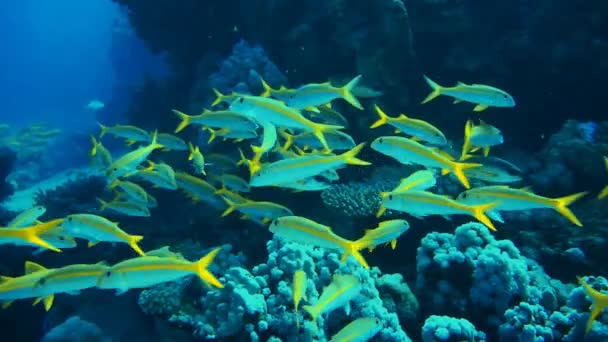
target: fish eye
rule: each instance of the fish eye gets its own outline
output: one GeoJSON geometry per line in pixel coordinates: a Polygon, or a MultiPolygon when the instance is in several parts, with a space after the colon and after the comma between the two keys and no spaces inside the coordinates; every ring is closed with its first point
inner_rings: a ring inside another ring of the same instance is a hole
{"type": "Polygon", "coordinates": [[[380,143],[383,143],[383,138],[381,138],[377,141],[380,143]]]}
{"type": "Polygon", "coordinates": [[[62,235],[61,237],[60,235],[59,240],[64,241],[65,239],[62,235]]]}
{"type": "Polygon", "coordinates": [[[111,169],[114,171],[117,171],[119,169],[115,167],[116,168],[111,169]]]}
{"type": "Polygon", "coordinates": [[[240,104],[241,102],[241,105],[244,101],[244,98],[240,97],[238,100],[240,104]]]}
{"type": "Polygon", "coordinates": [[[505,94],[503,94],[503,98],[505,98],[505,99],[509,97],[505,94]]]}
{"type": "Polygon", "coordinates": [[[110,277],[112,274],[112,272],[111,271],[107,271],[105,274],[106,277],[110,277]]]}
{"type": "Polygon", "coordinates": [[[69,222],[70,222],[74,219],[72,217],[68,217],[67,220],[69,222]]]}
{"type": "Polygon", "coordinates": [[[375,320],[375,323],[379,325],[381,323],[379,319],[377,317],[375,320]]]}
{"type": "Polygon", "coordinates": [[[388,198],[390,200],[394,199],[393,198],[393,195],[389,195],[388,198]]]}
{"type": "Polygon", "coordinates": [[[467,198],[468,194],[465,192],[461,194],[463,195],[462,196],[463,198],[467,198]]]}

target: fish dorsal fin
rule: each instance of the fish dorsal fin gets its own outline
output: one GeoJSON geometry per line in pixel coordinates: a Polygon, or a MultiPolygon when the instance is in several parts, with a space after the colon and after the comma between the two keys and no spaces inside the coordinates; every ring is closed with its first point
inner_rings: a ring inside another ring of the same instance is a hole
{"type": "Polygon", "coordinates": [[[486,122],[484,120],[480,119],[479,118],[480,125],[483,126],[487,126],[486,122]]]}
{"type": "Polygon", "coordinates": [[[26,261],[25,264],[25,274],[30,274],[32,273],[42,271],[47,269],[43,266],[39,264],[35,263],[31,261],[26,261]]]}
{"type": "Polygon", "coordinates": [[[6,276],[0,276],[0,284],[14,279],[14,277],[6,276]]]}
{"type": "Polygon", "coordinates": [[[102,266],[109,266],[107,262],[108,261],[101,261],[96,263],[95,264],[95,265],[102,266]]]}
{"type": "Polygon", "coordinates": [[[401,113],[398,117],[400,119],[409,119],[409,118],[405,113],[401,113]]]}
{"type": "Polygon", "coordinates": [[[467,84],[463,82],[459,81],[458,81],[456,85],[457,86],[467,86],[467,84]]]}

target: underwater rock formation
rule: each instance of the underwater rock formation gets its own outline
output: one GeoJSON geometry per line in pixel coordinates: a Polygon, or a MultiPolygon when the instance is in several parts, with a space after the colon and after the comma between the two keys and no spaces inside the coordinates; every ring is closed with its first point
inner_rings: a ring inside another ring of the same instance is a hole
{"type": "Polygon", "coordinates": [[[0,148],[0,202],[1,202],[13,193],[14,190],[11,184],[8,183],[7,178],[13,169],[14,166],[17,159],[17,155],[16,152],[8,148],[0,148]]]}
{"type": "Polygon", "coordinates": [[[97,209],[99,203],[96,199],[103,197],[108,190],[106,189],[107,181],[103,176],[81,176],[65,183],[52,190],[40,191],[35,195],[35,202],[39,205],[45,206],[48,217],[63,217],[75,213],[80,213],[94,211],[97,209]]]}

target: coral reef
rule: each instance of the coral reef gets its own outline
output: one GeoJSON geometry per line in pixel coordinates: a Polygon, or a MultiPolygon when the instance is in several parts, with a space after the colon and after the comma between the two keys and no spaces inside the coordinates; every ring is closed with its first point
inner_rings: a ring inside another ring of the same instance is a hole
{"type": "Polygon", "coordinates": [[[83,320],[79,316],[74,316],[69,318],[63,323],[55,327],[44,336],[42,340],[44,342],[76,342],[80,341],[103,342],[111,342],[110,338],[105,336],[100,328],[96,325],[90,322],[83,320]]]}
{"type": "Polygon", "coordinates": [[[469,341],[471,342],[485,340],[485,334],[476,330],[474,325],[466,319],[458,319],[453,317],[433,315],[426,319],[422,328],[422,342],[449,341],[469,341]]]}
{"type": "Polygon", "coordinates": [[[326,340],[329,333],[334,333],[355,317],[373,316],[381,319],[384,327],[379,334],[381,340],[409,341],[399,323],[398,315],[411,321],[415,321],[418,303],[400,275],[382,275],[378,269],[365,270],[351,260],[346,263],[339,263],[340,254],[293,243],[286,243],[274,239],[268,242],[268,261],[253,268],[252,273],[241,267],[234,258],[232,266],[224,265],[221,280],[226,286],[220,291],[197,287],[201,294],[197,300],[188,289],[190,280],[184,280],[147,289],[142,292],[139,302],[144,312],[161,316],[179,326],[189,328],[197,338],[232,338],[258,341],[289,336],[285,341],[326,340]],[[361,294],[352,301],[349,318],[339,310],[331,315],[331,320],[318,318],[317,323],[320,328],[313,328],[314,322],[300,318],[303,328],[299,333],[296,326],[291,280],[293,272],[301,268],[308,274],[307,293],[310,302],[314,302],[335,272],[355,274],[363,284],[361,294]],[[295,334],[300,334],[303,339],[297,338],[295,334]]]}
{"type": "Polygon", "coordinates": [[[73,179],[51,190],[42,190],[35,194],[35,202],[39,205],[46,207],[48,217],[63,217],[74,213],[95,211],[98,206],[97,198],[104,197],[107,191],[106,186],[107,182],[106,177],[91,175],[89,176],[81,176],[73,179]]]}

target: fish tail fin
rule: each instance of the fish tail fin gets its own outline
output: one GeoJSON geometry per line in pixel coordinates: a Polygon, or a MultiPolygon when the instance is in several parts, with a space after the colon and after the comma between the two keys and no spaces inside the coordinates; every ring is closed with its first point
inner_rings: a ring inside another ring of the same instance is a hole
{"type": "Polygon", "coordinates": [[[486,157],[488,156],[490,151],[490,147],[484,147],[483,150],[483,156],[486,157]]]}
{"type": "Polygon", "coordinates": [[[331,152],[331,150],[328,145],[324,135],[325,132],[333,130],[339,130],[345,128],[342,126],[332,125],[318,124],[314,124],[313,128],[313,132],[315,136],[322,144],[326,153],[327,151],[331,152]]]}
{"type": "Polygon", "coordinates": [[[97,124],[99,125],[101,132],[100,130],[100,134],[99,137],[101,138],[107,133],[108,129],[108,127],[100,123],[97,124]]]}
{"type": "Polygon", "coordinates": [[[99,212],[103,212],[106,208],[107,210],[108,203],[100,198],[96,198],[100,205],[99,209],[98,210],[99,212]]]}
{"type": "Polygon", "coordinates": [[[600,199],[602,199],[608,196],[608,186],[607,186],[605,187],[604,187],[602,191],[599,193],[597,198],[600,199]]]}
{"type": "Polygon", "coordinates": [[[249,161],[245,156],[241,148],[239,148],[240,159],[239,160],[236,164],[238,166],[245,165],[249,165],[249,161]]]}
{"type": "Polygon", "coordinates": [[[258,96],[265,97],[270,97],[273,89],[269,86],[267,82],[262,78],[260,78],[262,85],[264,90],[263,93],[258,96]]]}
{"type": "Polygon", "coordinates": [[[305,305],[301,308],[305,311],[310,315],[314,323],[315,322],[316,322],[318,315],[319,317],[320,312],[313,306],[309,305],[305,305]]]}
{"type": "Polygon", "coordinates": [[[143,250],[139,247],[138,242],[142,240],[144,237],[140,235],[129,235],[128,238],[128,243],[131,248],[141,256],[145,256],[145,254],[143,250]]]}
{"type": "Polygon", "coordinates": [[[228,215],[237,209],[237,204],[233,202],[227,198],[225,197],[221,197],[228,206],[228,208],[222,213],[221,217],[224,217],[228,215]]]}
{"type": "Polygon", "coordinates": [[[608,307],[608,295],[602,293],[596,290],[581,277],[577,277],[579,283],[583,288],[587,295],[591,296],[591,302],[592,302],[590,315],[587,322],[586,327],[585,333],[587,333],[591,330],[593,323],[602,310],[608,307]]]}
{"type": "Polygon", "coordinates": [[[93,135],[89,136],[91,137],[92,145],[93,145],[91,150],[90,155],[92,157],[96,155],[97,151],[98,142],[93,135]]]}
{"type": "Polygon", "coordinates": [[[358,99],[354,96],[352,92],[359,82],[362,77],[362,75],[358,75],[348,82],[344,87],[340,88],[343,98],[349,103],[356,108],[362,110],[363,108],[358,99]]]}
{"type": "Polygon", "coordinates": [[[374,108],[379,117],[379,119],[373,123],[370,127],[371,129],[376,128],[381,126],[387,124],[390,118],[378,105],[374,105],[374,108]]]}
{"type": "Polygon", "coordinates": [[[281,136],[285,139],[285,143],[283,147],[281,148],[286,151],[292,146],[294,141],[294,137],[293,135],[288,133],[285,129],[279,129],[278,131],[281,136]]]}
{"type": "Polygon", "coordinates": [[[156,130],[152,133],[152,137],[150,145],[148,145],[152,147],[152,149],[157,149],[164,148],[164,146],[163,145],[158,143],[157,140],[158,134],[158,130],[156,130]]]}
{"type": "Polygon", "coordinates": [[[340,157],[344,159],[347,164],[354,165],[363,165],[361,166],[371,165],[371,163],[357,158],[356,156],[357,156],[366,144],[367,143],[361,143],[350,150],[340,155],[340,157]]]}
{"type": "Polygon", "coordinates": [[[215,106],[217,105],[223,101],[225,97],[218,89],[214,88],[212,90],[214,93],[216,97],[214,101],[212,102],[211,106],[215,106]]]}
{"type": "Polygon", "coordinates": [[[368,269],[369,267],[368,263],[366,261],[359,251],[360,251],[360,248],[358,248],[362,245],[356,241],[350,241],[344,246],[345,250],[345,254],[342,259],[345,259],[345,256],[352,256],[359,263],[365,268],[368,269]]]}
{"type": "Polygon", "coordinates": [[[450,171],[454,173],[454,174],[467,190],[470,188],[470,184],[464,173],[464,170],[482,166],[482,164],[474,163],[451,162],[452,169],[450,170],[444,170],[443,173],[449,173],[450,171]]]}
{"type": "Polygon", "coordinates": [[[554,209],[569,220],[569,221],[580,227],[584,226],[574,214],[568,207],[571,204],[587,194],[589,192],[580,192],[575,194],[555,199],[553,199],[554,209]]]}
{"type": "Polygon", "coordinates": [[[181,131],[189,125],[190,125],[192,121],[192,117],[178,110],[174,109],[173,108],[173,113],[177,115],[180,120],[181,120],[174,132],[175,133],[177,133],[181,131]]]}
{"type": "Polygon", "coordinates": [[[212,129],[213,128],[206,128],[209,132],[210,136],[207,142],[209,144],[215,140],[217,136],[217,131],[212,129]]]}
{"type": "Polygon", "coordinates": [[[196,272],[200,279],[218,288],[224,288],[223,284],[210,272],[209,273],[208,267],[217,255],[221,249],[221,246],[210,251],[207,255],[203,256],[200,260],[196,262],[196,272]]]}
{"type": "Polygon", "coordinates": [[[496,229],[486,213],[488,211],[495,207],[499,203],[495,202],[491,202],[493,203],[489,203],[471,206],[471,215],[486,226],[493,231],[496,231],[496,229]]]}
{"type": "Polygon", "coordinates": [[[381,201],[380,207],[376,215],[377,218],[381,217],[385,212],[386,211],[386,207],[384,205],[384,198],[385,198],[391,193],[387,192],[382,192],[380,193],[381,201]]]}
{"type": "Polygon", "coordinates": [[[424,74],[424,78],[427,84],[432,88],[432,92],[420,103],[424,104],[429,102],[434,99],[440,95],[441,95],[442,87],[432,80],[425,75],[424,74]]]}
{"type": "Polygon", "coordinates": [[[41,235],[53,231],[57,226],[63,222],[63,219],[56,219],[44,223],[22,229],[24,235],[24,239],[29,242],[41,247],[57,252],[61,252],[62,251],[41,238],[41,235]]]}
{"type": "Polygon", "coordinates": [[[467,120],[466,125],[465,123],[464,143],[463,143],[461,155],[460,160],[464,160],[465,157],[471,149],[470,139],[473,126],[473,124],[472,120],[467,120]]]}

